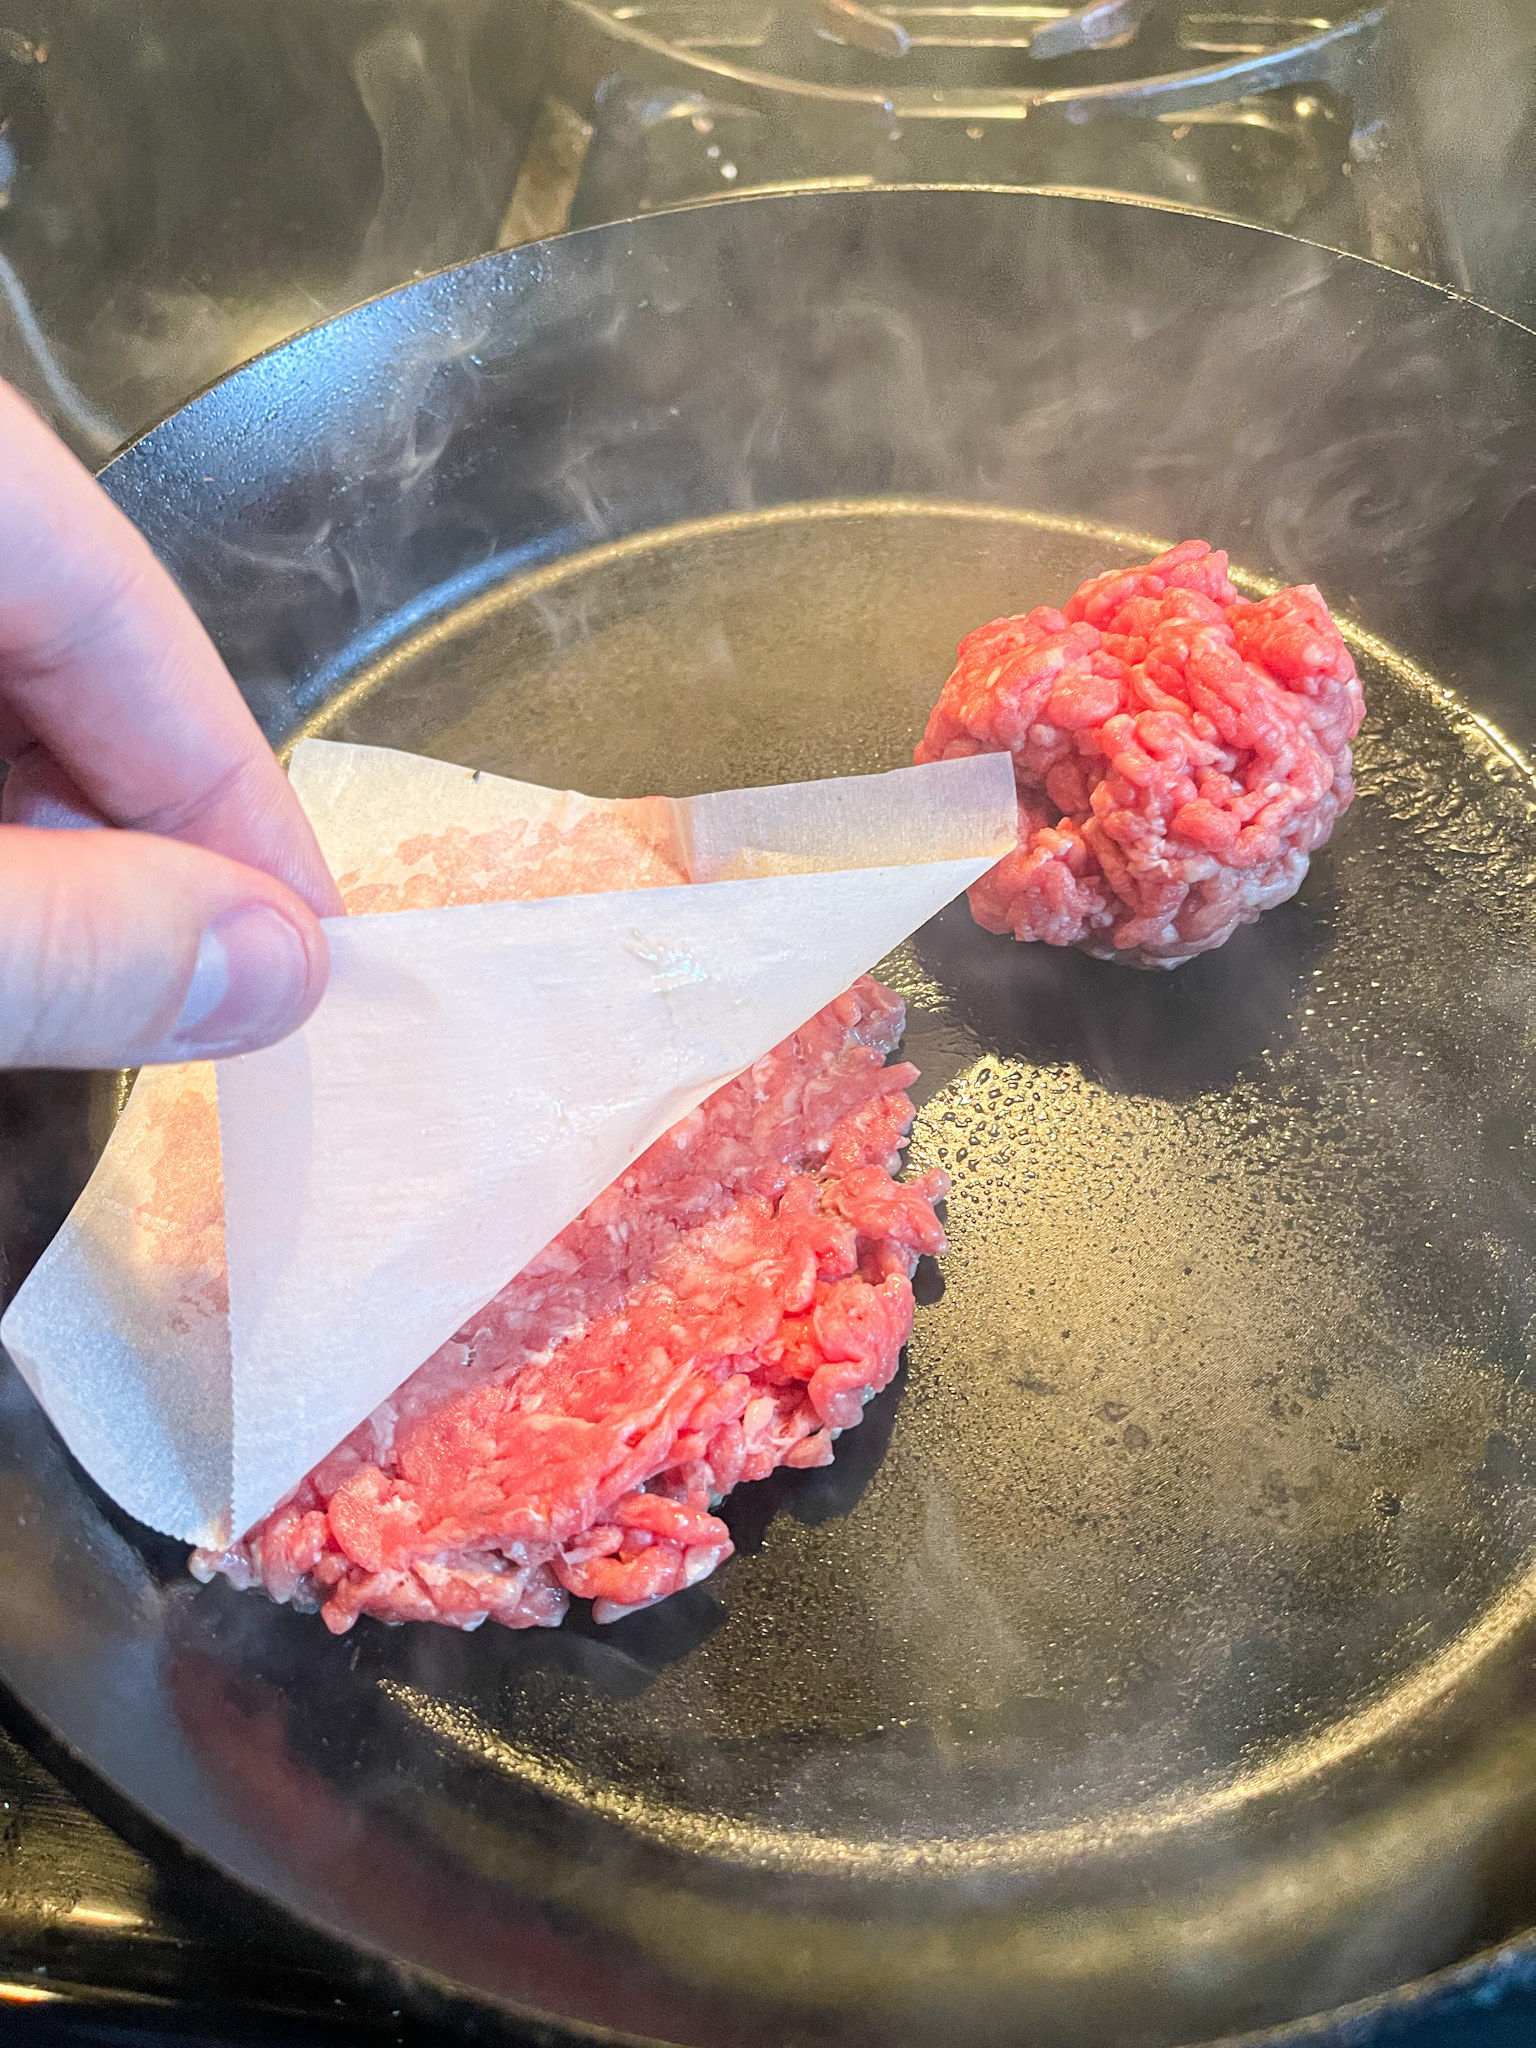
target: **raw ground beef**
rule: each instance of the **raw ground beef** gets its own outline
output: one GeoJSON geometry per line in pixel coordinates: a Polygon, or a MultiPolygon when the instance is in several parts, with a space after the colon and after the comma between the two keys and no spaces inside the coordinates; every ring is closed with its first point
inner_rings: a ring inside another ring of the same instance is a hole
{"type": "Polygon", "coordinates": [[[709,1509],[735,1486],[784,1465],[829,1464],[834,1439],[893,1376],[914,1315],[910,1278],[919,1255],[944,1247],[933,1204],[946,1190],[941,1174],[902,1185],[893,1179],[913,1112],[904,1091],[916,1070],[883,1064],[904,1026],[901,1000],[867,977],[663,1136],[308,1477],[290,1499],[227,1553],[194,1552],[193,1569],[320,1612],[336,1633],[363,1615],[474,1627],[487,1618],[515,1627],[558,1624],[573,1594],[591,1599],[602,1623],[700,1581],[732,1552],[728,1531],[709,1509]]]}
{"type": "Polygon", "coordinates": [[[1004,749],[1013,756],[1019,801],[1019,846],[969,891],[973,915],[987,929],[1144,967],[1171,967],[1222,944],[1237,927],[1292,896],[1354,793],[1350,745],[1363,719],[1363,696],[1350,655],[1316,587],[1296,586],[1254,603],[1241,599],[1227,578],[1227,555],[1191,539],[1142,567],[1111,571],[1084,583],[1061,610],[1045,607],[984,625],[967,636],[915,754],[918,763],[1004,749]]]}

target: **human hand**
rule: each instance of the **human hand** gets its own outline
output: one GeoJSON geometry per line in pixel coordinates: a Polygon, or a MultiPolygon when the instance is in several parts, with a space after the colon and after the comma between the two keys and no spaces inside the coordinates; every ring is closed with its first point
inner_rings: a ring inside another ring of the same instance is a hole
{"type": "Polygon", "coordinates": [[[0,794],[0,1066],[110,1067],[200,1058],[256,1049],[295,1030],[321,998],[329,960],[319,917],[342,912],[340,897],[289,783],[202,626],[143,538],[18,395],[0,383],[0,758],[12,763],[0,794]]]}

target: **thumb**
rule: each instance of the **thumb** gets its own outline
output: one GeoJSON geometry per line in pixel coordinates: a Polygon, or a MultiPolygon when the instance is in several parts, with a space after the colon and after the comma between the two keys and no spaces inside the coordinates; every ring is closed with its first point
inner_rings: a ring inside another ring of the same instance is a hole
{"type": "Polygon", "coordinates": [[[324,932],[309,907],[275,878],[214,853],[158,836],[115,830],[50,830],[0,824],[0,888],[6,907],[0,930],[0,1066],[110,1067],[191,1060],[254,1050],[286,1036],[305,1020],[323,993],[329,966],[324,932]]]}

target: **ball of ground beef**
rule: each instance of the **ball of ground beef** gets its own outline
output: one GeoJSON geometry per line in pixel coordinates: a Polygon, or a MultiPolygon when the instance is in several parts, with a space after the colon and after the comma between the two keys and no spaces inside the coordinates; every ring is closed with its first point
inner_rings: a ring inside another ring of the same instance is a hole
{"type": "Polygon", "coordinates": [[[1062,610],[1046,607],[984,625],[967,636],[915,755],[918,763],[1006,749],[1013,758],[1019,805],[1019,846],[969,891],[973,915],[987,929],[1144,967],[1171,967],[1222,944],[1236,928],[1292,896],[1354,793],[1350,745],[1363,719],[1363,696],[1350,654],[1316,587],[1299,585],[1253,603],[1240,598],[1229,580],[1227,555],[1192,539],[1143,566],[1111,571],[1083,584],[1062,610]]]}

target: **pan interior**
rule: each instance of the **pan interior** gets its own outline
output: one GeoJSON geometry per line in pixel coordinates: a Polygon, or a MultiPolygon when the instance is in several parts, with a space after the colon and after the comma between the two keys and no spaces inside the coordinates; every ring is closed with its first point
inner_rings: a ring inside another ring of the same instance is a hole
{"type": "MultiPolygon", "coordinates": [[[[910,1005],[906,1052],[923,1070],[912,1158],[952,1172],[949,1258],[923,1273],[908,1366],[823,1473],[780,1475],[728,1503],[739,1555],[708,1584],[605,1632],[575,1618],[556,1634],[359,1629],[347,1660],[402,1743],[428,1741],[569,1810],[717,1862],[822,1867],[1038,1860],[1299,1788],[1365,1752],[1382,1751],[1524,1621],[1536,1497],[1533,987],[1536,790],[1517,756],[1406,661],[1356,636],[1369,710],[1357,755],[1361,795],[1296,900],[1178,973],[1149,976],[987,936],[955,904],[885,964],[910,1005]]],[[[903,764],[968,626],[1051,599],[1155,543],[1100,528],[978,507],[867,503],[781,509],[668,530],[564,562],[448,613],[357,675],[307,728],[605,794],[674,793],[903,764]]]]}

